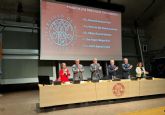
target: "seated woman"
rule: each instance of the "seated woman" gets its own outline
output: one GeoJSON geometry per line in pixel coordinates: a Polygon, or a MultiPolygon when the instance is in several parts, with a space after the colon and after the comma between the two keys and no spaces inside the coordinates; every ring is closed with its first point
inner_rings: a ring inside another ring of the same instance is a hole
{"type": "Polygon", "coordinates": [[[139,62],[137,65],[136,70],[136,77],[141,78],[145,77],[147,73],[148,75],[148,73],[145,69],[142,63],[143,62],[139,62]]]}
{"type": "Polygon", "coordinates": [[[59,72],[59,79],[57,79],[63,83],[68,82],[69,81],[70,73],[67,67],[66,68],[66,63],[62,63],[61,66],[61,68],[59,72]]]}

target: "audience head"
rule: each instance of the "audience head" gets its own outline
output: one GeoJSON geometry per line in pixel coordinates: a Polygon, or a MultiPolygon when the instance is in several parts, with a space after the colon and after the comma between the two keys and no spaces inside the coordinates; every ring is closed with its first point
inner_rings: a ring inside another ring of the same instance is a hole
{"type": "Polygon", "coordinates": [[[62,63],[61,65],[61,69],[66,69],[66,63],[62,63]]]}
{"type": "Polygon", "coordinates": [[[143,67],[143,63],[142,62],[138,62],[137,67],[143,67]]]}
{"type": "Polygon", "coordinates": [[[128,58],[124,58],[123,60],[124,64],[128,64],[128,58]]]}
{"type": "Polygon", "coordinates": [[[94,58],[93,60],[93,64],[94,62],[96,65],[97,61],[97,58],[94,58]]]}
{"type": "Polygon", "coordinates": [[[75,60],[75,64],[79,65],[80,61],[81,60],[77,59],[75,60]]]}
{"type": "Polygon", "coordinates": [[[114,65],[115,64],[115,60],[113,59],[111,59],[110,62],[111,65],[114,65]]]}

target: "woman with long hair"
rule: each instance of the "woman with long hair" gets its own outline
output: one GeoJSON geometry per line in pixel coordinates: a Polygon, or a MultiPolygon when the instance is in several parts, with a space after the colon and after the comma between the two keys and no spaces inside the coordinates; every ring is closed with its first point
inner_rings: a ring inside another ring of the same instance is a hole
{"type": "Polygon", "coordinates": [[[147,73],[148,75],[148,73],[145,69],[142,62],[138,62],[136,69],[136,77],[141,78],[142,78],[146,76],[147,73]]]}
{"type": "Polygon", "coordinates": [[[61,68],[59,72],[59,82],[60,80],[63,84],[64,83],[69,81],[70,73],[66,65],[66,63],[62,63],[61,66],[61,68]]]}

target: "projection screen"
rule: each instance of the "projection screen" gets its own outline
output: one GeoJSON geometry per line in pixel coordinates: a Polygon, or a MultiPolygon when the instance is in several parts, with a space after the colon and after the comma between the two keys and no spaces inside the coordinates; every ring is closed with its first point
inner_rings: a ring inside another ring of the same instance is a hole
{"type": "Polygon", "coordinates": [[[81,60],[90,60],[95,57],[99,60],[109,60],[111,57],[117,60],[121,60],[122,58],[121,32],[121,13],[119,12],[112,11],[90,7],[83,6],[66,3],[58,2],[53,2],[41,1],[41,33],[40,56],[40,60],[74,60],[78,58],[81,60]]]}

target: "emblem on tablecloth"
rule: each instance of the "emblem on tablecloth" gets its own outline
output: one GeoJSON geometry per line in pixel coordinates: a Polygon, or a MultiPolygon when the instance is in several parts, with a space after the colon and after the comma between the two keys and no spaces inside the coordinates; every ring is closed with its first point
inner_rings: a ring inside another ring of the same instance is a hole
{"type": "Polygon", "coordinates": [[[122,83],[117,83],[113,86],[112,90],[114,95],[118,97],[122,96],[123,95],[125,91],[125,87],[124,86],[122,83]]]}

